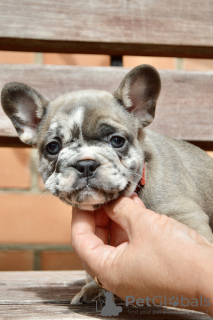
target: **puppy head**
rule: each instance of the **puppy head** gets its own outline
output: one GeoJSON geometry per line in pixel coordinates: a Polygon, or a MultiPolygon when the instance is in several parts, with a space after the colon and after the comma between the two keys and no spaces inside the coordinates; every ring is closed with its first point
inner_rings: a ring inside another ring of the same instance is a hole
{"type": "Polygon", "coordinates": [[[20,138],[23,142],[38,147],[39,157],[38,169],[44,181],[46,188],[65,202],[86,210],[93,210],[110,201],[122,195],[131,196],[137,185],[142,173],[144,159],[140,141],[143,137],[142,129],[153,121],[156,103],[160,90],[160,79],[156,70],[150,66],[142,65],[129,72],[113,94],[104,91],[88,90],[74,92],[59,97],[51,103],[34,89],[24,84],[14,82],[6,84],[2,91],[1,99],[3,108],[15,127],[20,138]]]}

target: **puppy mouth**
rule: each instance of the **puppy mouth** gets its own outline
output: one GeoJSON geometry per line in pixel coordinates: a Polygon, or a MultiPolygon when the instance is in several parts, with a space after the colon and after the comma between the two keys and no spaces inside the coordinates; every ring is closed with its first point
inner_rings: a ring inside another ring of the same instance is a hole
{"type": "Polygon", "coordinates": [[[130,183],[126,183],[128,184],[121,190],[113,189],[108,190],[97,188],[99,187],[92,186],[88,184],[71,192],[72,193],[67,193],[63,195],[60,195],[59,198],[63,201],[73,206],[86,210],[92,210],[100,208],[102,205],[106,203],[116,199],[121,196],[124,195],[125,191],[130,183]]]}

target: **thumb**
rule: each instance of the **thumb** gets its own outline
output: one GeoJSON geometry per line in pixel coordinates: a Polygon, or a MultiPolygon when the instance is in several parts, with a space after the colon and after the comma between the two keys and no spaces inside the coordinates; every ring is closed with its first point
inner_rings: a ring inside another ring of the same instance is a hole
{"type": "Polygon", "coordinates": [[[133,195],[131,199],[126,197],[122,197],[116,200],[111,202],[104,206],[104,209],[109,218],[115,222],[119,225],[126,231],[129,238],[130,239],[134,232],[135,226],[137,225],[136,221],[138,221],[138,215],[140,215],[140,219],[141,221],[143,215],[145,216],[144,219],[146,219],[148,210],[145,207],[143,203],[137,196],[138,195],[133,195]]]}
{"type": "Polygon", "coordinates": [[[74,207],[72,211],[71,237],[71,243],[73,248],[78,254],[82,261],[85,268],[89,274],[93,277],[96,275],[99,275],[100,270],[104,270],[105,261],[110,254],[113,250],[113,247],[104,244],[104,243],[95,233],[95,218],[94,214],[90,211],[86,211],[78,209],[74,207]]]}

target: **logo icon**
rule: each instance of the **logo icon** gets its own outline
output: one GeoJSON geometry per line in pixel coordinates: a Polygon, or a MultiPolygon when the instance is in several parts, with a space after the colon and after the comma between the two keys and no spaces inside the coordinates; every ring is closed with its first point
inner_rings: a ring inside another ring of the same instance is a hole
{"type": "MultiPolygon", "coordinates": [[[[101,312],[101,316],[118,316],[119,313],[122,312],[122,307],[116,305],[113,298],[113,294],[112,293],[107,291],[105,294],[105,305],[102,307],[101,312]]],[[[96,302],[96,312],[98,311],[97,308],[97,299],[96,302]]]]}
{"type": "Polygon", "coordinates": [[[172,298],[171,296],[169,300],[171,301],[167,302],[172,306],[175,307],[179,305],[179,301],[177,296],[176,299],[173,295],[172,298]]]}

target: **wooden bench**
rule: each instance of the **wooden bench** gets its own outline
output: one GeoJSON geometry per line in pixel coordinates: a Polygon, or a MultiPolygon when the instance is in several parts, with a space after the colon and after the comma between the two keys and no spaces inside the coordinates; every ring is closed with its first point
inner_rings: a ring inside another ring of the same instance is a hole
{"type": "MultiPolygon", "coordinates": [[[[32,272],[0,272],[0,319],[19,320],[23,320],[28,319],[32,320],[36,319],[45,320],[95,319],[100,318],[104,319],[105,317],[101,317],[101,307],[95,304],[91,305],[70,305],[70,300],[80,289],[84,283],[85,271],[58,271],[50,272],[36,271],[32,272]]],[[[116,301],[116,305],[122,307],[122,311],[118,316],[105,318],[108,319],[121,319],[168,320],[211,320],[212,318],[206,314],[202,313],[173,308],[157,307],[140,307],[127,306],[121,301],[116,301]]]]}
{"type": "MultiPolygon", "coordinates": [[[[0,50],[18,50],[41,52],[57,52],[107,54],[111,55],[112,65],[122,63],[122,55],[139,55],[205,58],[213,59],[213,41],[212,10],[213,4],[212,0],[199,1],[195,0],[179,0],[178,5],[175,0],[150,1],[146,0],[136,1],[136,0],[116,2],[109,0],[92,0],[85,4],[84,0],[76,1],[66,0],[62,2],[54,0],[8,0],[0,4],[0,50]]],[[[213,110],[212,106],[213,96],[213,72],[161,71],[162,85],[162,90],[158,104],[156,118],[152,126],[153,129],[172,136],[190,141],[208,150],[213,150],[213,132],[212,128],[213,110]]],[[[113,91],[123,76],[128,70],[121,68],[80,67],[66,66],[18,65],[0,65],[0,90],[7,81],[19,81],[24,82],[36,88],[49,98],[53,99],[60,94],[79,89],[94,88],[113,91]]],[[[19,140],[10,122],[0,110],[0,146],[23,146],[19,140]]]]}
{"type": "MultiPolygon", "coordinates": [[[[0,65],[0,91],[4,84],[10,81],[20,81],[32,86],[52,100],[59,95],[71,91],[90,88],[113,91],[129,69],[121,68],[123,55],[135,55],[189,58],[200,58],[213,59],[213,0],[183,0],[139,0],[123,1],[101,0],[77,1],[65,0],[61,1],[53,0],[9,0],[0,2],[0,50],[39,52],[102,54],[107,54],[111,56],[111,67],[93,67],[30,65],[0,65]]],[[[1,272],[0,277],[0,319],[58,319],[83,318],[87,316],[97,318],[97,314],[94,306],[70,307],[69,302],[70,298],[79,290],[84,276],[83,272],[27,272],[13,273],[1,272]]],[[[162,91],[158,102],[156,118],[151,126],[153,130],[178,138],[190,141],[206,150],[213,150],[213,72],[160,71],[162,82],[162,91]]],[[[165,309],[159,309],[158,313],[152,309],[149,314],[141,315],[124,308],[124,313],[120,314],[118,318],[123,319],[134,319],[138,318],[155,319],[157,314],[159,319],[210,319],[207,315],[193,312],[174,310],[166,313],[165,309]]],[[[9,120],[0,108],[0,146],[22,147],[27,146],[20,142],[9,120]]]]}

